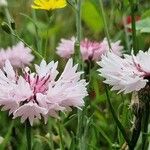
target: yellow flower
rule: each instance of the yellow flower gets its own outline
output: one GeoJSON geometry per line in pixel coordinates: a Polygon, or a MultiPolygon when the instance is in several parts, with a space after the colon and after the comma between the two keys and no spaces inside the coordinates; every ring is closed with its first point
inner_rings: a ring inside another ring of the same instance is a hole
{"type": "Polygon", "coordinates": [[[62,8],[66,6],[67,4],[66,0],[34,0],[34,5],[32,5],[32,8],[37,9],[50,10],[62,8]]]}

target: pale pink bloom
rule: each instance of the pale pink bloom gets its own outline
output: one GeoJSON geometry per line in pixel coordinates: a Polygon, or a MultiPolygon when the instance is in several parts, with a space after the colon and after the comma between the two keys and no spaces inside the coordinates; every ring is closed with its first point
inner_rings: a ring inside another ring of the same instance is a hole
{"type": "Polygon", "coordinates": [[[3,70],[0,70],[0,106],[3,106],[1,110],[9,110],[9,114],[13,114],[13,118],[21,117],[21,123],[28,119],[32,126],[34,119],[41,119],[41,117],[44,117],[46,123],[49,116],[58,117],[58,111],[64,111],[71,110],[71,107],[81,108],[84,104],[83,98],[87,95],[87,91],[86,86],[87,84],[84,79],[80,79],[82,72],[77,72],[77,65],[73,66],[73,61],[71,58],[67,63],[65,68],[63,72],[57,80],[56,79],[58,73],[57,69],[58,63],[53,61],[48,64],[43,60],[39,66],[35,64],[35,72],[31,73],[30,69],[26,67],[23,71],[23,76],[16,74],[8,60],[5,63],[3,70]]]}
{"type": "Polygon", "coordinates": [[[109,45],[107,39],[105,38],[102,42],[98,43],[99,42],[93,42],[87,39],[86,39],[82,41],[81,42],[80,51],[81,49],[82,59],[85,60],[91,60],[96,61],[100,60],[102,55],[106,54],[107,52],[111,51],[118,55],[119,56],[123,55],[122,54],[122,52],[123,46],[120,45],[120,41],[114,42],[109,43],[111,44],[111,48],[110,50],[109,45]]]}
{"type": "Polygon", "coordinates": [[[71,39],[61,39],[61,41],[56,49],[57,51],[57,53],[60,57],[65,58],[70,58],[72,54],[74,54],[75,39],[73,36],[71,39]]]}
{"type": "Polygon", "coordinates": [[[95,60],[95,61],[100,59],[100,57],[103,53],[100,48],[101,48],[101,47],[100,43],[96,42],[91,42],[90,40],[86,39],[82,41],[81,40],[81,44],[80,48],[82,56],[82,59],[85,60],[95,60]]]}
{"type": "MultiPolygon", "coordinates": [[[[91,60],[96,61],[100,60],[102,55],[107,53],[108,51],[112,51],[116,54],[120,56],[122,55],[122,52],[123,46],[120,45],[120,41],[115,42],[111,42],[111,48],[110,50],[109,45],[106,39],[106,38],[101,42],[97,42],[91,41],[87,39],[82,40],[80,45],[80,49],[83,61],[84,60],[91,60]]],[[[57,49],[57,53],[60,57],[65,58],[70,58],[72,54],[76,53],[75,52],[75,48],[74,50],[75,44],[75,38],[73,38],[70,40],[62,39],[59,45],[56,49],[57,49]]]]}
{"type": "Polygon", "coordinates": [[[17,68],[21,68],[25,66],[30,64],[33,61],[34,57],[31,53],[31,48],[30,50],[27,46],[26,48],[22,42],[19,42],[18,44],[10,48],[9,46],[7,49],[0,49],[0,65],[1,69],[3,67],[6,60],[9,60],[11,63],[13,67],[17,68]]]}
{"type": "MultiPolygon", "coordinates": [[[[111,51],[115,53],[116,55],[121,56],[122,54],[123,46],[120,45],[121,41],[117,41],[115,42],[110,42],[111,47],[111,51]]],[[[104,40],[100,43],[100,47],[101,55],[102,57],[102,54],[105,54],[110,50],[108,42],[106,38],[104,38],[104,40]]]]}
{"type": "Polygon", "coordinates": [[[101,76],[102,76],[107,79],[104,82],[112,86],[112,90],[119,90],[119,92],[129,93],[134,91],[138,91],[146,86],[146,85],[150,80],[149,81],[150,77],[150,50],[147,52],[139,51],[139,53],[135,56],[132,52],[132,55],[124,55],[124,58],[122,58],[118,56],[111,52],[108,52],[108,54],[102,56],[102,60],[98,63],[101,67],[98,71],[99,71],[101,76]]]}

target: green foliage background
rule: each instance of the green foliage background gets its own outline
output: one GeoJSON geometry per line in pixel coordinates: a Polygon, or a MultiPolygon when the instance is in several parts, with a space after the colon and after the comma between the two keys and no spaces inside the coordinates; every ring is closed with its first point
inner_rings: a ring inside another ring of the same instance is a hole
{"type": "MultiPolygon", "coordinates": [[[[87,150],[97,150],[120,149],[125,142],[114,121],[107,103],[104,84],[102,83],[103,79],[98,76],[96,63],[95,66],[90,72],[89,97],[85,98],[86,103],[86,107],[83,108],[84,117],[82,121],[83,125],[81,129],[82,137],[77,146],[76,143],[77,127],[78,121],[76,108],[72,112],[65,114],[61,113],[61,121],[49,117],[48,124],[45,125],[43,121],[35,123],[32,130],[33,144],[33,150],[60,149],[59,124],[63,135],[63,143],[66,150],[72,150],[76,149],[87,150]]],[[[61,70],[66,62],[65,60],[60,58],[56,53],[56,47],[61,38],[69,38],[76,35],[75,16],[74,10],[68,5],[66,8],[53,12],[53,15],[50,19],[46,11],[40,10],[35,10],[31,9],[31,0],[8,0],[9,4],[8,8],[11,15],[15,22],[16,30],[19,34],[19,36],[42,55],[44,55],[42,50],[46,49],[45,57],[47,61],[58,60],[61,62],[59,68],[61,70]]],[[[130,53],[132,48],[131,33],[125,31],[123,24],[123,17],[130,16],[130,9],[128,0],[104,0],[104,9],[110,36],[112,41],[121,40],[121,43],[124,47],[124,53],[130,53]]],[[[86,37],[92,40],[100,41],[105,37],[104,26],[99,4],[99,0],[83,0],[82,9],[82,40],[86,37]]],[[[1,130],[0,135],[4,140],[0,145],[1,149],[26,150],[26,144],[24,124],[21,124],[19,118],[13,121],[11,116],[8,117],[8,112],[0,112],[0,126],[1,130]]],[[[137,23],[137,36],[139,49],[146,50],[150,47],[150,12],[149,8],[150,4],[149,0],[139,0],[137,7],[137,15],[141,16],[141,20],[137,23]]],[[[109,92],[112,103],[120,120],[129,134],[132,126],[133,116],[132,112],[129,108],[131,100],[131,95],[118,94],[115,92],[109,92]]],[[[5,48],[14,45],[18,40],[6,33],[0,28],[0,47],[5,48]]],[[[5,10],[0,7],[0,23],[4,21],[8,22],[5,10]]],[[[140,139],[137,145],[137,149],[140,149],[139,145],[141,143],[140,139]]],[[[35,62],[37,63],[41,61],[37,58],[36,58],[35,62]]]]}

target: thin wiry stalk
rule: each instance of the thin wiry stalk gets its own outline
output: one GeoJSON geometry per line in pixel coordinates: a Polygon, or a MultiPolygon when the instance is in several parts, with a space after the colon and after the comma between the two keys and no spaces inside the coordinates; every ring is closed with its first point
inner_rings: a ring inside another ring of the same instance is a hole
{"type": "Polygon", "coordinates": [[[148,141],[147,142],[148,139],[148,134],[147,136],[148,132],[147,134],[148,130],[149,119],[150,107],[149,102],[146,102],[145,105],[145,107],[143,119],[143,126],[142,141],[142,150],[146,149],[146,148],[148,144],[147,145],[148,141]]]}
{"type": "Polygon", "coordinates": [[[22,39],[15,33],[12,33],[12,35],[25,44],[25,46],[29,47],[35,55],[41,59],[43,59],[43,56],[35,50],[22,39]]]}
{"type": "MultiPolygon", "coordinates": [[[[15,23],[11,16],[7,7],[4,8],[4,9],[7,20],[7,21],[11,27],[13,25],[15,28],[15,23]]],[[[14,37],[11,37],[11,39],[12,45],[14,41],[14,37]]]]}
{"type": "MultiPolygon", "coordinates": [[[[38,28],[36,24],[34,23],[33,23],[35,30],[36,34],[35,38],[37,51],[39,51],[40,47],[39,45],[40,41],[39,43],[40,38],[39,37],[38,28]]],[[[36,12],[33,8],[32,15],[33,21],[37,22],[35,21],[37,21],[36,12]]]]}
{"type": "Polygon", "coordinates": [[[131,18],[132,22],[131,20],[132,30],[132,43],[133,49],[137,54],[138,50],[137,45],[136,30],[136,24],[135,15],[135,11],[136,3],[134,3],[134,0],[129,0],[131,9],[131,18]]]}
{"type": "Polygon", "coordinates": [[[110,50],[111,48],[111,44],[110,39],[109,32],[106,20],[104,9],[102,0],[99,0],[100,8],[101,13],[102,15],[104,26],[105,32],[107,39],[110,50]]]}
{"type": "Polygon", "coordinates": [[[31,126],[29,121],[28,119],[25,123],[26,133],[27,144],[27,148],[28,150],[32,150],[32,144],[31,131],[31,126]]]}
{"type": "Polygon", "coordinates": [[[139,108],[139,109],[134,122],[134,127],[132,133],[131,141],[129,142],[131,142],[130,149],[130,150],[134,150],[136,146],[138,140],[141,132],[141,126],[143,113],[141,112],[143,112],[143,108],[139,108]]]}
{"type": "Polygon", "coordinates": [[[105,88],[107,100],[110,108],[110,110],[112,114],[113,118],[117,125],[123,136],[129,147],[130,147],[131,144],[130,141],[129,137],[126,132],[123,126],[119,120],[115,111],[111,103],[111,102],[108,91],[107,87],[105,84],[105,88]]]}
{"type": "Polygon", "coordinates": [[[65,150],[63,142],[63,137],[62,130],[63,132],[61,122],[58,122],[58,127],[60,140],[60,144],[61,150],[65,150]]]}
{"type": "Polygon", "coordinates": [[[80,56],[81,58],[80,53],[80,48],[81,34],[81,6],[82,0],[77,0],[76,7],[76,34],[77,38],[76,36],[75,49],[75,53],[77,61],[80,60],[80,56]]]}

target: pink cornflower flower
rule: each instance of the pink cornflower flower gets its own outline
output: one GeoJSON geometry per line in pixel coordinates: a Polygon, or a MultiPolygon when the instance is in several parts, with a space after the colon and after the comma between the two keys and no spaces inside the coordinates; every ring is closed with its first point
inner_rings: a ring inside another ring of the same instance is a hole
{"type": "Polygon", "coordinates": [[[86,39],[82,41],[81,40],[81,44],[80,48],[83,61],[84,60],[99,60],[100,54],[101,56],[101,52],[100,47],[101,49],[100,43],[96,42],[92,42],[87,39],[86,39]]]}
{"type": "Polygon", "coordinates": [[[124,55],[124,58],[122,58],[115,54],[111,52],[108,52],[108,54],[102,56],[102,60],[98,63],[101,67],[98,71],[100,72],[100,75],[107,79],[103,82],[113,86],[112,89],[113,90],[119,90],[119,93],[124,91],[124,93],[129,93],[134,91],[138,91],[145,87],[150,81],[150,50],[147,52],[139,51],[139,53],[135,56],[132,52],[132,55],[124,55]]]}
{"type": "Polygon", "coordinates": [[[31,53],[31,49],[28,48],[24,46],[25,45],[21,42],[19,42],[19,43],[11,48],[9,47],[6,49],[0,49],[0,65],[1,69],[3,67],[6,60],[9,60],[10,61],[12,66],[16,68],[21,68],[25,66],[30,64],[33,61],[34,57],[31,53]]]}
{"type": "Polygon", "coordinates": [[[84,105],[83,97],[87,96],[87,91],[86,86],[87,84],[84,79],[80,79],[81,72],[77,72],[78,65],[73,66],[73,61],[71,58],[67,63],[65,68],[63,72],[56,81],[56,78],[58,74],[57,67],[58,63],[53,61],[48,64],[43,60],[39,66],[35,64],[35,72],[31,72],[28,67],[25,68],[22,76],[17,74],[13,69],[9,61],[7,60],[4,65],[3,70],[4,71],[0,70],[0,105],[3,106],[1,110],[9,110],[9,114],[13,114],[13,118],[21,117],[21,123],[28,119],[31,125],[33,125],[33,121],[39,119],[44,118],[46,123],[49,116],[58,117],[57,111],[66,111],[71,109],[71,107],[75,107],[79,108],[84,105]]]}
{"type": "MultiPolygon", "coordinates": [[[[82,57],[82,58],[84,61],[87,60],[97,61],[101,59],[101,56],[109,51],[110,51],[110,49],[107,41],[106,38],[101,42],[99,42],[91,41],[87,39],[82,40],[80,45],[80,49],[82,57]]],[[[59,45],[56,49],[57,49],[57,53],[60,57],[65,58],[70,58],[72,54],[76,53],[75,52],[75,48],[74,50],[75,44],[75,38],[70,39],[72,40],[68,40],[62,39],[59,45]]],[[[120,41],[116,41],[118,42],[111,42],[111,51],[112,51],[116,54],[120,56],[122,53],[123,46],[120,45],[120,41]]]]}
{"type": "Polygon", "coordinates": [[[58,51],[56,52],[60,57],[65,58],[70,58],[72,54],[74,54],[75,39],[73,36],[71,39],[61,39],[61,41],[56,49],[58,51]]]}
{"type": "MultiPolygon", "coordinates": [[[[117,41],[115,42],[110,42],[111,47],[111,51],[117,55],[120,56],[122,55],[123,48],[124,47],[120,45],[121,41],[117,41]]],[[[101,50],[100,59],[102,55],[108,53],[106,52],[110,51],[108,42],[106,38],[104,38],[104,39],[100,44],[100,52],[101,50]]]]}

